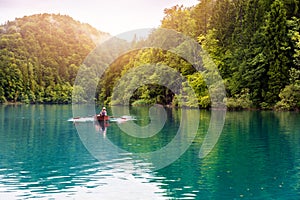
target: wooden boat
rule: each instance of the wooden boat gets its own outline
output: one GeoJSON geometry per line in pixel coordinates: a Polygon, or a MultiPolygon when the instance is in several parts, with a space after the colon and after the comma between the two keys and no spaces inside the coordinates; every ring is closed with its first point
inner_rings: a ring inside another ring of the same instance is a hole
{"type": "Polygon", "coordinates": [[[96,115],[96,117],[95,118],[99,121],[108,121],[109,120],[109,116],[96,115]]]}

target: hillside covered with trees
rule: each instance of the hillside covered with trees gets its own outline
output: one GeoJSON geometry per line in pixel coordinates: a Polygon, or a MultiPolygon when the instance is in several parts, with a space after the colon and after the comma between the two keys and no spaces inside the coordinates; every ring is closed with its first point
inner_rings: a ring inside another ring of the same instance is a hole
{"type": "Polygon", "coordinates": [[[31,16],[26,16],[6,23],[0,27],[0,102],[49,103],[70,103],[72,95],[72,86],[78,70],[84,59],[96,45],[96,41],[108,35],[99,31],[87,24],[83,24],[66,15],[42,14],[38,14],[31,16]]]}
{"type": "MultiPolygon", "coordinates": [[[[300,110],[300,2],[291,0],[203,0],[193,7],[175,6],[164,10],[165,15],[161,22],[161,27],[175,30],[192,38],[200,44],[214,61],[223,79],[226,89],[227,97],[224,101],[230,109],[258,108],[263,109],[300,110]]],[[[88,53],[95,47],[92,38],[98,38],[105,35],[86,24],[82,24],[67,16],[44,14],[21,18],[5,24],[0,27],[0,101],[17,101],[35,103],[45,102],[58,103],[67,103],[71,102],[72,85],[80,65],[88,53]]],[[[96,95],[97,100],[103,104],[120,104],[111,100],[112,91],[115,83],[129,70],[140,65],[151,63],[169,66],[184,75],[197,95],[197,101],[192,100],[186,104],[191,107],[210,108],[210,96],[204,77],[185,60],[169,52],[157,49],[140,49],[122,56],[112,63],[99,82],[100,87],[96,95]]],[[[168,88],[153,84],[148,84],[137,89],[130,99],[130,103],[136,105],[158,103],[179,106],[175,96],[168,88]]],[[[153,33],[149,38],[142,42],[155,42],[155,37],[163,37],[153,33]]],[[[137,49],[140,44],[136,42],[137,49]]]]}
{"type": "Polygon", "coordinates": [[[162,27],[169,28],[185,33],[199,42],[214,60],[222,76],[226,86],[227,96],[227,104],[229,108],[247,108],[252,107],[266,109],[271,108],[289,110],[298,110],[300,107],[300,53],[300,37],[299,33],[300,29],[300,2],[289,0],[202,0],[198,5],[192,8],[186,8],[178,6],[165,10],[165,17],[162,21],[162,27]]]}
{"type": "MultiPolygon", "coordinates": [[[[196,40],[208,53],[215,63],[223,79],[226,89],[227,97],[225,101],[229,109],[247,109],[251,108],[289,110],[299,110],[300,106],[300,37],[299,33],[300,29],[300,1],[281,0],[201,0],[197,6],[187,8],[182,6],[176,6],[164,10],[165,16],[162,20],[161,27],[178,31],[196,40]]],[[[121,69],[115,66],[111,71],[115,74],[101,83],[108,86],[98,95],[102,101],[110,102],[111,88],[108,83],[116,82],[112,77],[116,79],[130,69],[146,63],[157,63],[167,65],[177,70],[186,77],[198,96],[198,102],[186,102],[191,107],[210,108],[210,97],[204,77],[185,62],[166,52],[142,49],[134,59],[122,59],[117,62],[119,66],[125,66],[121,69]]],[[[138,89],[131,99],[131,103],[157,103],[177,105],[175,97],[168,89],[152,85],[148,85],[138,89]]]]}

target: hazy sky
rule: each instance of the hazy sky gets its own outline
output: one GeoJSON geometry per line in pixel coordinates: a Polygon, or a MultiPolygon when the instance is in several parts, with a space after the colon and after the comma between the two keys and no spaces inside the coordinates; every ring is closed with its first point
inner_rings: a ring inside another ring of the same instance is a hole
{"type": "Polygon", "coordinates": [[[90,24],[99,30],[113,34],[113,35],[139,28],[155,28],[160,25],[160,22],[164,16],[163,11],[165,8],[169,8],[175,5],[193,6],[197,4],[199,0],[0,0],[0,24],[4,23],[8,20],[13,20],[17,17],[22,17],[25,15],[29,15],[41,13],[57,13],[70,15],[72,17],[76,20],[90,24]]]}

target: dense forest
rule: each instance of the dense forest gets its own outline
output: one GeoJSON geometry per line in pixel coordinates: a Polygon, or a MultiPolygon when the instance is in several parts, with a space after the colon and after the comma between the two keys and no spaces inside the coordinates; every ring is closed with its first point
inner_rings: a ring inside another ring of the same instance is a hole
{"type": "MultiPolygon", "coordinates": [[[[161,23],[161,28],[173,29],[194,39],[207,51],[217,66],[225,84],[227,96],[225,100],[229,109],[247,109],[252,108],[286,110],[299,110],[300,106],[300,37],[299,33],[300,27],[300,1],[283,0],[201,0],[197,6],[186,8],[180,5],[165,9],[165,15],[161,23]]],[[[190,84],[198,95],[198,101],[187,102],[189,107],[210,108],[210,97],[205,80],[201,73],[191,69],[190,65],[167,52],[165,54],[161,51],[151,49],[139,51],[135,57],[127,62],[125,57],[123,61],[118,61],[118,66],[123,65],[122,69],[113,66],[108,74],[114,73],[114,76],[108,76],[108,81],[103,80],[102,84],[114,83],[116,79],[130,68],[136,67],[141,64],[152,63],[164,64],[176,69],[186,76],[190,84]]],[[[154,85],[147,85],[138,89],[132,98],[131,103],[159,103],[176,105],[176,98],[165,88],[154,85]]],[[[99,100],[110,102],[111,88],[108,84],[99,95],[99,100]]]]}
{"type": "Polygon", "coordinates": [[[9,21],[0,27],[0,102],[14,102],[37,103],[71,103],[72,91],[72,86],[77,74],[77,72],[83,60],[95,46],[96,41],[108,35],[100,32],[87,24],[83,24],[66,15],[43,14],[21,17],[13,21],[9,21]]]}
{"type": "MultiPolygon", "coordinates": [[[[193,7],[175,6],[164,10],[165,15],[161,22],[161,27],[175,30],[192,38],[199,43],[214,61],[222,77],[226,88],[227,98],[224,99],[229,109],[241,109],[256,108],[263,109],[300,110],[300,2],[295,0],[203,0],[193,7]]],[[[0,27],[0,74],[1,78],[0,87],[0,101],[36,103],[48,102],[55,103],[67,103],[71,102],[72,85],[80,65],[88,53],[95,47],[92,38],[98,38],[106,35],[85,24],[79,23],[67,16],[44,14],[21,18],[5,24],[0,27]]],[[[131,69],[140,65],[150,63],[155,63],[159,66],[167,65],[175,69],[185,76],[197,95],[197,101],[191,99],[186,106],[205,108],[210,108],[211,104],[209,91],[203,75],[194,69],[192,65],[185,60],[171,53],[158,49],[141,49],[122,56],[112,63],[101,79],[96,97],[101,104],[120,104],[111,99],[112,89],[119,78],[131,69]]],[[[131,104],[136,105],[158,103],[175,106],[181,106],[176,99],[175,95],[166,87],[153,84],[149,84],[138,88],[129,100],[131,104]]],[[[164,37],[153,33],[145,42],[153,42],[155,37],[164,37]]]]}

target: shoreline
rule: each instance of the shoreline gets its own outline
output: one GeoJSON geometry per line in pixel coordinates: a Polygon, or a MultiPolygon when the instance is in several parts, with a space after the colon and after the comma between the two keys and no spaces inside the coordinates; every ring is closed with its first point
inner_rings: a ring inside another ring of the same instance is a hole
{"type": "MultiPolygon", "coordinates": [[[[284,112],[300,112],[300,110],[299,109],[289,110],[282,110],[270,109],[252,108],[235,109],[229,108],[227,107],[226,109],[214,108],[210,108],[206,109],[202,108],[198,108],[199,110],[204,110],[211,111],[218,110],[222,110],[230,112],[252,111],[265,111],[284,112]]],[[[29,105],[72,105],[72,103],[53,103],[49,102],[45,103],[33,103],[15,102],[2,102],[0,105],[6,106],[10,106],[29,105]]],[[[191,107],[182,107],[167,105],[161,105],[165,108],[178,109],[197,109],[197,108],[191,107]]],[[[134,106],[130,105],[130,107],[150,107],[153,105],[134,106]]],[[[81,103],[83,104],[78,103],[77,105],[82,105],[87,103],[81,103]]],[[[115,106],[126,106],[124,105],[112,105],[115,106]]],[[[94,104],[101,107],[100,104],[96,104],[98,103],[94,104]]],[[[107,107],[112,107],[110,106],[109,106],[107,107]]]]}

